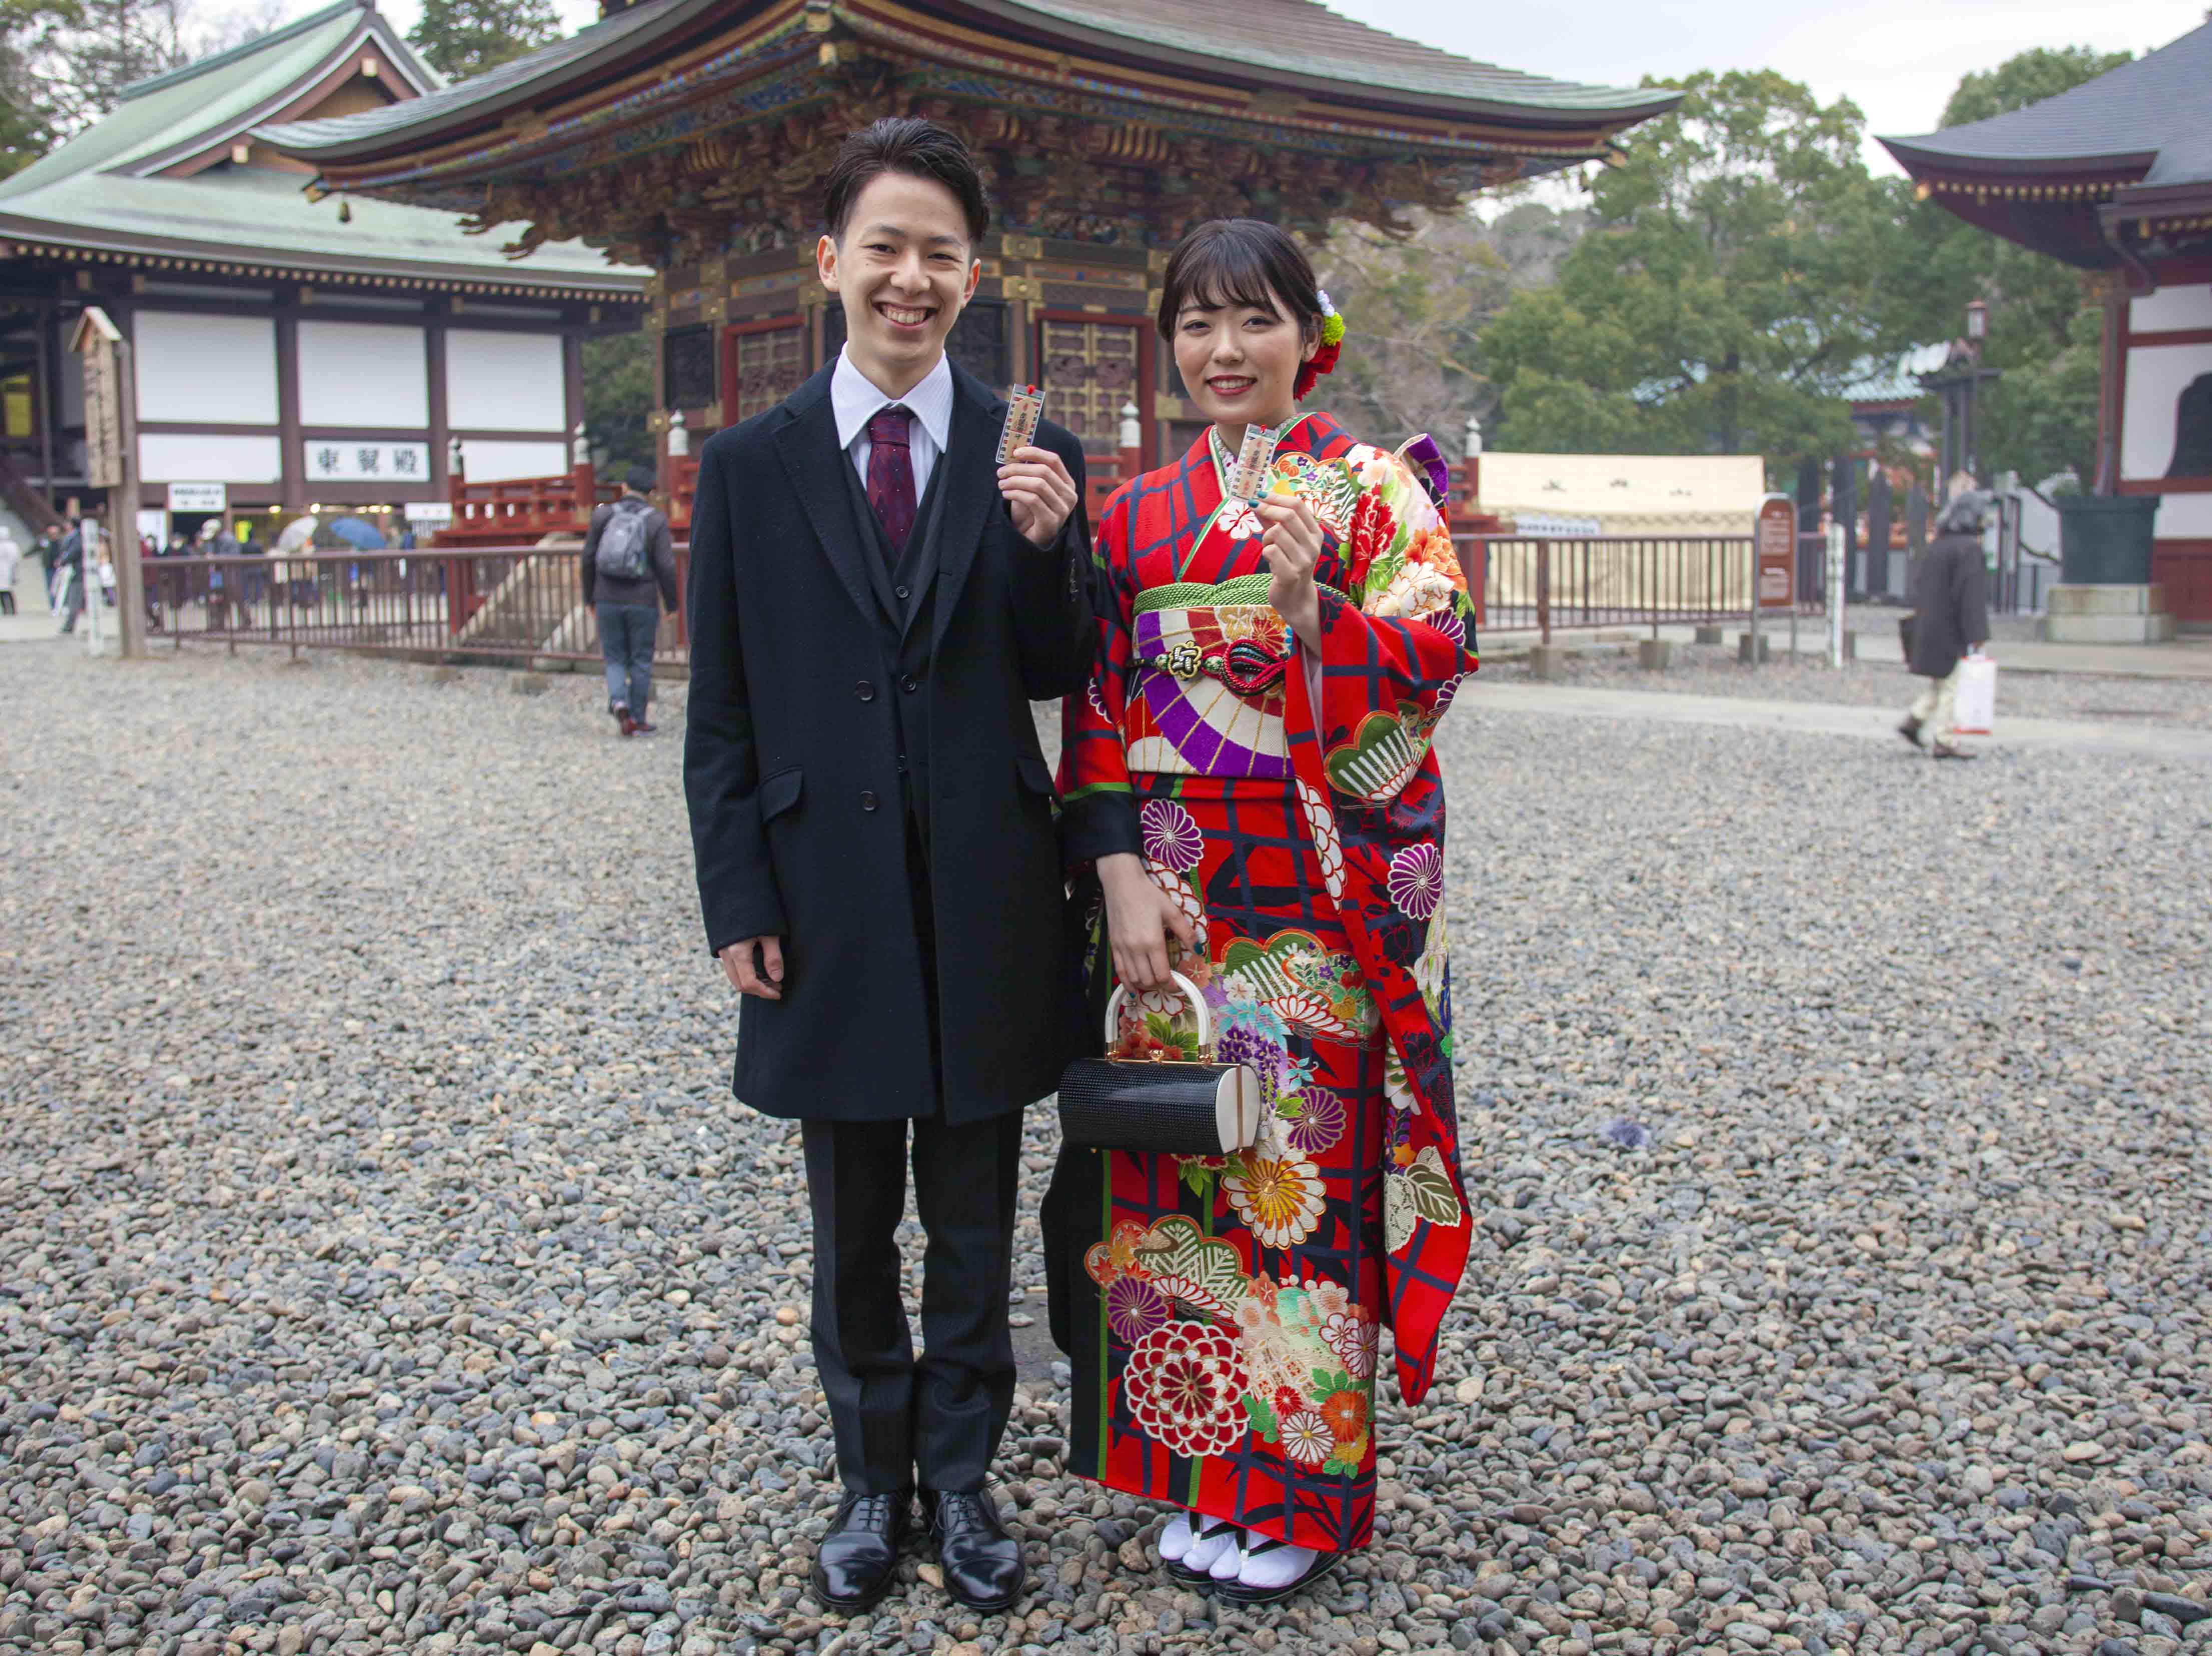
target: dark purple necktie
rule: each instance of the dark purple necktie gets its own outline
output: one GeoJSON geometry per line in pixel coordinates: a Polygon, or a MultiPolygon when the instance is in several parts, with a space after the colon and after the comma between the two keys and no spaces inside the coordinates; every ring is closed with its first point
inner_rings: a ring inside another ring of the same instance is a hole
{"type": "Polygon", "coordinates": [[[872,415],[866,427],[871,449],[866,474],[866,495],[883,529],[894,562],[903,555],[917,515],[915,479],[909,445],[911,416],[902,406],[892,405],[872,415]]]}

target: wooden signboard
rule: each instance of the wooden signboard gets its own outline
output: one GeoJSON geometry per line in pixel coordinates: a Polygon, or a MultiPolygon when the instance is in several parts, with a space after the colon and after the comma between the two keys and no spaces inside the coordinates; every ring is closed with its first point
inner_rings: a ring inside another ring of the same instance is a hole
{"type": "Polygon", "coordinates": [[[1790,609],[1796,604],[1796,506],[1789,496],[1771,493],[1763,499],[1755,520],[1754,545],[1758,607],[1764,609],[1790,609]]]}
{"type": "Polygon", "coordinates": [[[82,315],[70,348],[80,354],[82,361],[87,483],[94,488],[116,488],[122,483],[123,442],[120,389],[115,347],[122,336],[100,307],[90,307],[82,315]]]}

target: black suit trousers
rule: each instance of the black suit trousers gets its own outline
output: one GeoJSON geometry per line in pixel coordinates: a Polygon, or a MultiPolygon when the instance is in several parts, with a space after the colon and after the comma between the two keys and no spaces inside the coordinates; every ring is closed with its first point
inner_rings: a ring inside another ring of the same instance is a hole
{"type": "MultiPolygon", "coordinates": [[[[1009,1416],[1016,1375],[1007,1312],[1023,1117],[1018,1110],[974,1123],[951,1125],[939,1114],[911,1121],[805,1121],[802,1130],[814,1235],[812,1345],[831,1416],[842,1482],[859,1493],[892,1493],[913,1485],[969,1492],[982,1488],[1009,1416]],[[904,1209],[909,1128],[915,1204],[927,1237],[921,1314],[925,1350],[916,1360],[902,1299],[902,1260],[896,1233],[904,1209]]],[[[934,931],[918,832],[909,818],[908,849],[934,1057],[938,1059],[934,931]]]]}

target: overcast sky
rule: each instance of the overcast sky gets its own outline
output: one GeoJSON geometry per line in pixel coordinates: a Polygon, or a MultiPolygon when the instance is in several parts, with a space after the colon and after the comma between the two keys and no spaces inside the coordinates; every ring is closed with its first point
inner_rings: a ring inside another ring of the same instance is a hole
{"type": "MultiPolygon", "coordinates": [[[[1536,5],[1438,3],[1438,0],[1328,0],[1334,9],[1374,26],[1482,61],[1571,81],[1632,87],[1644,76],[1679,76],[1699,69],[1771,68],[1810,85],[1824,103],[1846,94],[1864,112],[1872,134],[1905,135],[1931,130],[1961,74],[1990,67],[2030,47],[2084,45],[2141,52],[2164,45],[2205,21],[2206,0],[1589,0],[1536,5]]],[[[564,21],[573,29],[597,19],[596,0],[556,0],[564,21]]],[[[416,20],[420,0],[386,0],[383,9],[404,33],[416,20]]],[[[1869,159],[1891,171],[1885,153],[1875,149],[1869,159]]]]}

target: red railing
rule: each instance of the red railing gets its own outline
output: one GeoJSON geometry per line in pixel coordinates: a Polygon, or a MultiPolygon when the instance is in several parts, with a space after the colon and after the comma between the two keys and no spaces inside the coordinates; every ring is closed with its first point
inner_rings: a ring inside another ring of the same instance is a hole
{"type": "MultiPolygon", "coordinates": [[[[579,547],[495,547],[272,557],[160,558],[144,563],[150,642],[198,642],[360,650],[457,660],[596,661],[600,658],[596,613],[582,602],[579,547]]],[[[681,609],[663,617],[654,655],[664,664],[688,663],[688,633],[681,609]]],[[[675,546],[679,594],[688,576],[689,545],[675,546]]]]}

